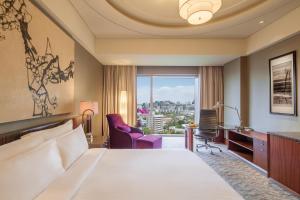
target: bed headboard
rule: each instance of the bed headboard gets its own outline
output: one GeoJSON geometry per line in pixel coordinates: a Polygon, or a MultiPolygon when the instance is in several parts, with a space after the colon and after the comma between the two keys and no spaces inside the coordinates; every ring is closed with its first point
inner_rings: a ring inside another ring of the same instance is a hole
{"type": "Polygon", "coordinates": [[[72,117],[74,118],[65,119],[49,123],[39,125],[19,130],[17,130],[10,132],[2,134],[0,134],[0,146],[16,140],[20,139],[22,136],[32,132],[43,130],[55,127],[61,125],[71,119],[72,119],[73,123],[73,128],[75,128],[81,124],[81,118],[79,117],[72,117]]]}

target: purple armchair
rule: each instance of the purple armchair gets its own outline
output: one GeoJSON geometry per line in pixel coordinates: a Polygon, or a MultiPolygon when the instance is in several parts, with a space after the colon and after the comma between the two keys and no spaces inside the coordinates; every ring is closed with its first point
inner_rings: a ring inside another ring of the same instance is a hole
{"type": "Polygon", "coordinates": [[[110,148],[117,149],[132,149],[136,148],[136,143],[137,139],[142,137],[144,136],[143,132],[139,129],[130,126],[124,123],[121,116],[118,114],[109,114],[107,115],[106,115],[108,122],[109,126],[110,142],[110,148]]]}

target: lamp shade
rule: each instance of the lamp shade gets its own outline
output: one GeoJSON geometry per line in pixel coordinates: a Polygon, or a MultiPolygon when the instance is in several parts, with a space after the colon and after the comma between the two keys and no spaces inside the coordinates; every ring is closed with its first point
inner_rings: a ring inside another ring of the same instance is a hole
{"type": "Polygon", "coordinates": [[[81,101],[80,104],[80,114],[83,114],[86,110],[90,110],[91,111],[95,114],[98,114],[98,102],[88,101],[81,101]]]}
{"type": "Polygon", "coordinates": [[[127,100],[128,102],[127,97],[127,91],[121,91],[120,96],[120,100],[119,105],[120,107],[119,112],[120,110],[120,115],[121,115],[124,122],[127,123],[127,100]]]}
{"type": "Polygon", "coordinates": [[[195,25],[202,24],[207,22],[212,19],[214,13],[215,13],[220,9],[222,5],[222,1],[220,0],[179,0],[179,14],[183,19],[187,20],[190,24],[195,25]]]}

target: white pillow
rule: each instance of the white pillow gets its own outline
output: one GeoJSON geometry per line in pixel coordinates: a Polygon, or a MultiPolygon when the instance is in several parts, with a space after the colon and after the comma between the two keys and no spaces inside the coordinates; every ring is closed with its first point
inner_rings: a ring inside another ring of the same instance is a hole
{"type": "Polygon", "coordinates": [[[63,163],[64,168],[67,169],[71,166],[73,162],[77,160],[82,154],[88,150],[88,145],[86,137],[83,130],[82,126],[81,125],[69,133],[60,137],[55,140],[57,140],[57,144],[60,151],[63,163]]]}
{"type": "Polygon", "coordinates": [[[42,136],[38,136],[36,137],[30,137],[22,139],[17,140],[7,144],[0,146],[0,161],[10,158],[17,155],[18,154],[23,153],[39,145],[45,141],[44,137],[42,136]]]}
{"type": "Polygon", "coordinates": [[[0,181],[1,199],[12,200],[26,200],[33,199],[38,196],[41,192],[47,188],[47,186],[59,176],[65,172],[64,168],[63,168],[60,155],[55,140],[51,140],[51,141],[44,143],[30,151],[23,154],[20,154],[12,158],[0,163],[0,181]]]}
{"type": "Polygon", "coordinates": [[[33,136],[42,135],[44,136],[45,140],[47,140],[55,138],[65,134],[66,133],[72,130],[73,130],[73,122],[74,121],[70,120],[65,123],[59,126],[52,128],[43,130],[30,133],[23,136],[22,138],[25,138],[33,136]]]}

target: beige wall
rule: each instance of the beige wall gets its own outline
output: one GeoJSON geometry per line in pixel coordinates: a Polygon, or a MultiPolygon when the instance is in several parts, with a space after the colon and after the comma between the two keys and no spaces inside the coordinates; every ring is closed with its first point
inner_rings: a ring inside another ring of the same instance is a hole
{"type": "MultiPolygon", "coordinates": [[[[234,60],[224,65],[224,104],[228,106],[237,107],[239,110],[244,127],[248,125],[248,78],[247,57],[241,57],[234,60]]],[[[224,123],[231,125],[239,125],[239,120],[236,112],[230,109],[225,108],[224,113],[224,123]]]]}
{"type": "Polygon", "coordinates": [[[95,56],[95,37],[87,25],[72,4],[72,2],[68,0],[32,0],[32,2],[39,6],[42,10],[53,18],[55,22],[56,22],[68,32],[73,38],[93,55],[95,56]]]}
{"type": "MultiPolygon", "coordinates": [[[[6,123],[0,124],[0,134],[7,132],[37,125],[70,117],[79,114],[79,104],[80,100],[91,100],[99,102],[99,108],[102,104],[101,100],[102,88],[102,84],[103,68],[101,64],[82,47],[76,42],[75,49],[75,76],[74,81],[75,87],[74,91],[75,95],[74,113],[68,115],[52,116],[54,117],[26,120],[6,123]]],[[[93,130],[95,135],[100,135],[102,127],[101,124],[101,113],[95,117],[93,130]]],[[[101,112],[101,109],[98,110],[101,112]]]]}
{"type": "MultiPolygon", "coordinates": [[[[241,80],[240,73],[240,58],[239,58],[224,65],[224,104],[226,105],[235,107],[236,106],[239,110],[240,108],[240,95],[241,97],[240,90],[240,84],[241,80]]],[[[224,112],[224,123],[227,124],[234,125],[238,125],[239,123],[238,117],[237,117],[235,112],[233,110],[225,109],[224,112]]]]}
{"type": "MultiPolygon", "coordinates": [[[[239,58],[229,63],[225,64],[224,71],[224,91],[225,99],[224,101],[226,105],[236,106],[240,109],[245,120],[249,119],[249,126],[257,130],[266,132],[269,131],[300,131],[300,117],[289,116],[270,114],[269,108],[270,104],[269,95],[269,89],[270,85],[269,80],[269,59],[292,51],[297,50],[297,63],[299,63],[300,55],[300,34],[297,35],[265,49],[259,51],[248,56],[246,61],[239,58]],[[241,66],[246,66],[245,68],[241,68],[241,66]]],[[[232,124],[237,122],[235,117],[233,117],[232,111],[225,111],[225,123],[232,124]]],[[[297,93],[300,94],[300,71],[298,67],[297,72],[297,79],[298,89],[297,93]]],[[[298,106],[300,103],[300,99],[298,96],[298,106]]],[[[298,115],[299,114],[299,105],[298,107],[298,115]]]]}
{"type": "Polygon", "coordinates": [[[76,45],[75,57],[75,61],[76,65],[75,72],[75,113],[79,115],[79,103],[84,100],[89,101],[98,101],[98,107],[99,113],[94,117],[93,122],[93,134],[97,136],[102,135],[102,100],[103,76],[103,66],[90,54],[84,48],[79,45],[76,45]]]}
{"type": "Polygon", "coordinates": [[[187,67],[176,66],[172,67],[168,66],[138,66],[137,69],[137,74],[140,75],[198,75],[198,66],[185,66],[187,67]]]}
{"type": "MultiPolygon", "coordinates": [[[[248,57],[249,75],[249,98],[250,103],[249,106],[249,118],[250,126],[258,130],[265,131],[300,131],[300,118],[298,117],[287,116],[270,114],[269,109],[270,102],[269,101],[269,65],[268,63],[270,58],[295,50],[297,50],[297,61],[298,65],[297,69],[298,97],[298,106],[300,102],[299,96],[300,82],[299,80],[300,76],[299,72],[300,46],[300,35],[296,35],[296,36],[281,42],[266,49],[260,51],[253,54],[248,57]]],[[[299,105],[298,108],[298,114],[300,114],[299,111],[299,105]]]]}

